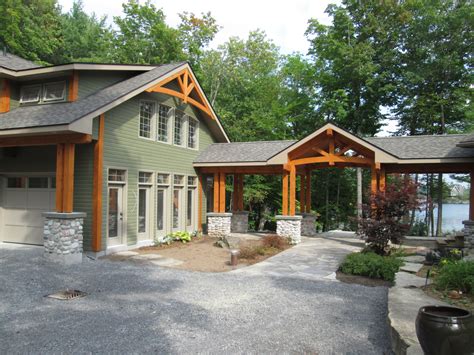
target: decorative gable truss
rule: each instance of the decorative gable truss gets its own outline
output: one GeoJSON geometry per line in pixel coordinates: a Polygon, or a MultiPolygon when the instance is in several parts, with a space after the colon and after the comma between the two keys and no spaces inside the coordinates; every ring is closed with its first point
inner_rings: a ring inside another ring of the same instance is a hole
{"type": "Polygon", "coordinates": [[[153,92],[162,93],[179,98],[181,100],[185,103],[191,104],[215,120],[216,118],[194,77],[194,76],[187,67],[177,73],[165,79],[154,86],[146,90],[148,92],[153,92]]]}

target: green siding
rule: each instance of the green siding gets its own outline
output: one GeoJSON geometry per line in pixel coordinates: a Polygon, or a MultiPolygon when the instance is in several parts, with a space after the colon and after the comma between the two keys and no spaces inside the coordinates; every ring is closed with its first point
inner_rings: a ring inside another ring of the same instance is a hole
{"type": "Polygon", "coordinates": [[[78,97],[79,99],[87,96],[97,91],[124,80],[134,75],[129,72],[111,72],[103,71],[99,72],[95,71],[81,71],[79,74],[79,78],[78,97]]]}
{"type": "Polygon", "coordinates": [[[92,201],[93,193],[92,195],[93,183],[93,144],[82,144],[80,145],[76,145],[75,152],[74,195],[74,202],[73,200],[74,211],[86,213],[86,217],[84,220],[83,233],[83,246],[85,250],[91,250],[91,235],[92,213],[92,201]]]}
{"type": "MultiPolygon", "coordinates": [[[[139,117],[139,102],[144,99],[156,101],[175,108],[178,101],[166,95],[144,93],[105,113],[104,161],[103,208],[104,213],[103,224],[103,247],[105,248],[106,239],[107,207],[107,168],[114,168],[127,169],[128,176],[127,187],[127,245],[134,245],[137,240],[137,217],[136,200],[138,193],[138,187],[137,183],[139,171],[154,171],[198,176],[192,164],[196,156],[210,144],[215,142],[203,119],[199,119],[199,151],[175,146],[145,139],[138,137],[139,117]]],[[[199,118],[193,108],[187,105],[178,106],[178,108],[194,118],[199,118]]],[[[205,217],[205,208],[206,202],[204,197],[202,213],[205,217]]],[[[155,228],[152,229],[153,236],[155,228]]]]}

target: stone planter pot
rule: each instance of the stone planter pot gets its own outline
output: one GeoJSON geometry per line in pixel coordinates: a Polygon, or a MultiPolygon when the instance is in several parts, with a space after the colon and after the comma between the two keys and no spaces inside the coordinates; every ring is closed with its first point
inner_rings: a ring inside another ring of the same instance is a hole
{"type": "Polygon", "coordinates": [[[418,339],[423,350],[426,355],[445,355],[452,354],[463,355],[474,354],[474,319],[469,311],[454,307],[440,306],[425,306],[420,308],[416,321],[416,331],[418,339]]]}

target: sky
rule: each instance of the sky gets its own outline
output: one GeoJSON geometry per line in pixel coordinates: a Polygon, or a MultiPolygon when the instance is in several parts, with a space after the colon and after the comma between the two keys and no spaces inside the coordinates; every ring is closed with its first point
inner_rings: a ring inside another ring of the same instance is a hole
{"type": "MultiPolygon", "coordinates": [[[[325,24],[330,24],[330,19],[324,12],[329,3],[339,3],[339,0],[293,0],[289,3],[277,0],[272,1],[266,0],[245,0],[235,1],[213,0],[198,0],[161,1],[151,0],[155,6],[164,10],[168,24],[174,27],[179,23],[178,14],[186,11],[195,13],[196,15],[210,11],[212,15],[222,27],[211,46],[213,47],[225,42],[229,37],[236,36],[243,38],[247,37],[248,33],[253,30],[260,29],[265,31],[270,39],[280,47],[282,53],[287,54],[298,52],[306,53],[308,49],[308,43],[304,35],[307,25],[307,21],[311,18],[315,18],[325,24]]],[[[99,16],[107,15],[110,21],[113,16],[120,16],[122,12],[122,0],[83,0],[84,8],[87,13],[95,12],[99,16]]],[[[72,7],[73,0],[58,0],[64,11],[68,11],[72,7]]]]}
{"type": "MultiPolygon", "coordinates": [[[[330,3],[340,4],[340,0],[293,0],[289,2],[284,2],[280,0],[244,0],[236,1],[214,0],[178,0],[161,2],[156,0],[151,0],[155,6],[163,9],[169,25],[176,27],[180,21],[178,14],[185,11],[197,14],[210,12],[221,28],[210,47],[214,48],[227,41],[229,37],[236,36],[242,38],[247,38],[249,32],[258,29],[265,31],[267,35],[280,49],[281,53],[286,54],[297,52],[307,54],[309,44],[304,35],[309,18],[313,18],[324,24],[329,25],[331,20],[324,11],[330,3]]],[[[122,0],[83,0],[84,9],[88,14],[95,13],[98,17],[106,16],[111,23],[114,16],[122,16],[122,0]]],[[[377,135],[382,136],[390,135],[390,131],[396,131],[396,125],[394,121],[385,121],[388,125],[377,135]]],[[[58,0],[64,12],[69,11],[74,0],[58,0]]]]}

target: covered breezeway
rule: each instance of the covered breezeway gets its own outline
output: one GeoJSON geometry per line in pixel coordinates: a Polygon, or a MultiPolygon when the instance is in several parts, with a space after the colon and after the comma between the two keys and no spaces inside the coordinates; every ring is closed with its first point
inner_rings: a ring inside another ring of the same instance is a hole
{"type": "MultiPolygon", "coordinates": [[[[291,238],[294,243],[299,243],[301,235],[315,235],[315,217],[311,212],[311,189],[314,170],[331,167],[342,168],[348,167],[369,169],[371,173],[371,194],[385,190],[387,174],[440,173],[467,173],[474,179],[474,149],[457,146],[467,136],[457,135],[369,138],[361,138],[342,129],[333,124],[329,123],[300,141],[274,141],[218,144],[212,145],[195,160],[194,165],[201,175],[213,174],[213,198],[212,211],[207,215],[208,234],[216,236],[229,234],[233,232],[245,232],[248,227],[248,212],[244,211],[243,192],[245,187],[243,183],[245,175],[281,175],[282,189],[281,215],[277,215],[277,234],[291,238]],[[232,175],[234,180],[232,203],[230,210],[226,210],[225,184],[227,175],[232,175]],[[296,185],[300,186],[299,192],[296,185]]],[[[468,229],[474,219],[474,189],[470,191],[470,221],[464,222],[468,229]]],[[[470,235],[467,242],[474,243],[470,235]]]]}

